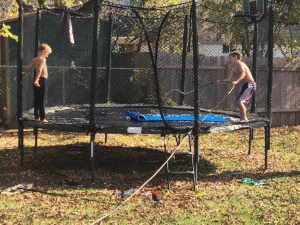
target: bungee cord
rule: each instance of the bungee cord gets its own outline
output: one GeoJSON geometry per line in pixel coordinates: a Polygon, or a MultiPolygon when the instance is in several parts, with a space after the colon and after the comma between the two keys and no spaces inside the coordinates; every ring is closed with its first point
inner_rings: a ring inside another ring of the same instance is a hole
{"type": "Polygon", "coordinates": [[[158,174],[169,161],[178,150],[181,146],[184,141],[190,136],[193,130],[192,130],[187,134],[186,135],[181,142],[176,148],[173,152],[168,158],[156,172],[137,190],[123,202],[113,210],[111,212],[100,218],[91,224],[92,225],[94,225],[98,223],[102,220],[111,215],[116,211],[128,201],[137,193],[147,184],[158,174]]]}

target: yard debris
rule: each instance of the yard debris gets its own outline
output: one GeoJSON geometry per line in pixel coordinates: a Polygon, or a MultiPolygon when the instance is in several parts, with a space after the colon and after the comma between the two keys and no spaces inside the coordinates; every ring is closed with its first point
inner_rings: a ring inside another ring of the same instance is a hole
{"type": "Polygon", "coordinates": [[[152,199],[157,202],[161,202],[162,204],[162,199],[160,198],[160,194],[159,190],[154,190],[156,191],[152,190],[152,199]]]}
{"type": "Polygon", "coordinates": [[[165,196],[169,195],[170,192],[169,189],[166,189],[161,193],[165,196]]]}
{"type": "Polygon", "coordinates": [[[65,176],[63,181],[63,185],[67,187],[76,187],[80,184],[77,182],[75,182],[73,176],[65,176]]]}
{"type": "Polygon", "coordinates": [[[114,193],[116,195],[121,197],[122,198],[127,198],[131,196],[133,194],[139,189],[137,188],[131,188],[126,191],[122,192],[118,192],[114,193]]]}
{"type": "Polygon", "coordinates": [[[195,192],[195,196],[204,196],[205,194],[205,190],[198,190],[195,192]]]}
{"type": "Polygon", "coordinates": [[[28,183],[23,183],[16,185],[1,192],[1,194],[5,194],[12,195],[17,193],[21,193],[25,191],[24,190],[30,189],[34,186],[33,185],[32,183],[26,184],[28,183]]]}
{"type": "Polygon", "coordinates": [[[269,182],[263,182],[258,180],[256,181],[250,178],[244,178],[239,182],[244,183],[246,183],[250,185],[260,186],[263,185],[267,185],[271,183],[269,182]]]}

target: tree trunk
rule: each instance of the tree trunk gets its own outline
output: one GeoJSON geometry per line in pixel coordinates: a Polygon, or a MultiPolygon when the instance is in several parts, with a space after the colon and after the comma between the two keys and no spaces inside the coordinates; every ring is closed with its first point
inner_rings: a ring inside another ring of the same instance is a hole
{"type": "MultiPolygon", "coordinates": [[[[11,121],[11,117],[10,92],[9,72],[9,68],[4,67],[0,67],[0,124],[2,124],[6,126],[8,126],[11,121]]],[[[9,65],[9,55],[8,38],[7,38],[0,36],[0,53],[1,51],[0,58],[0,65],[7,66],[9,65]]]]}

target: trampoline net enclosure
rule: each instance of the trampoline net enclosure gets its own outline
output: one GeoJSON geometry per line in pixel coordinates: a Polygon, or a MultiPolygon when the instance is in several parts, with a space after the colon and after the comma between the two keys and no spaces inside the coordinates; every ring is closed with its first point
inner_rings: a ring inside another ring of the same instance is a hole
{"type": "MultiPolygon", "coordinates": [[[[240,121],[236,100],[241,88],[241,83],[233,88],[232,84],[227,82],[216,83],[216,81],[226,79],[230,70],[228,59],[229,53],[235,49],[243,51],[244,55],[243,61],[252,69],[253,61],[253,37],[254,25],[241,18],[234,18],[226,12],[220,22],[220,16],[216,17],[216,12],[198,4],[197,8],[199,56],[199,66],[198,85],[194,85],[193,37],[192,28],[191,3],[181,5],[154,10],[146,10],[105,5],[100,12],[100,17],[98,39],[94,118],[97,131],[114,132],[119,129],[122,133],[127,127],[142,126],[150,126],[147,132],[155,132],[151,127],[160,128],[167,127],[179,130],[191,129],[194,125],[194,121],[160,121],[156,122],[127,120],[125,115],[126,111],[147,115],[162,115],[194,116],[194,103],[198,101],[199,115],[205,115],[210,114],[226,118],[228,123],[200,121],[201,127],[214,126],[219,127],[240,121]],[[153,68],[153,61],[157,69],[157,74],[153,68]],[[196,87],[198,96],[194,95],[196,87]],[[104,12],[114,12],[109,15],[104,12]]],[[[46,99],[46,117],[49,121],[48,126],[59,129],[66,129],[78,131],[88,129],[90,122],[91,83],[94,18],[82,16],[71,10],[71,18],[75,44],[71,45],[62,38],[59,10],[42,10],[38,21],[37,14],[24,17],[24,56],[23,65],[25,69],[35,55],[35,49],[36,43],[48,43],[54,52],[47,59],[49,75],[46,99]],[[37,23],[39,27],[39,39],[35,39],[37,23]]],[[[258,43],[256,75],[257,89],[255,96],[254,110],[258,114],[249,114],[249,120],[254,121],[266,121],[268,78],[268,40],[269,20],[266,16],[261,22],[257,23],[258,29],[257,43],[258,43]]],[[[33,110],[33,85],[34,75],[33,71],[22,80],[22,113],[24,120],[35,126],[46,126],[34,121],[33,110]]]]}

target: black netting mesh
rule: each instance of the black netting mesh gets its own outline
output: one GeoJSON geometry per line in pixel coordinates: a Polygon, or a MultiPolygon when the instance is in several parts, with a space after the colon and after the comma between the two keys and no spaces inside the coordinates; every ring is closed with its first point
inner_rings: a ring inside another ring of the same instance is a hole
{"type": "MultiPolygon", "coordinates": [[[[242,84],[241,82],[230,92],[233,87],[231,83],[217,83],[205,86],[205,84],[209,84],[218,80],[226,79],[231,69],[228,63],[228,55],[235,50],[240,50],[243,54],[243,60],[253,73],[253,54],[254,32],[254,23],[244,18],[238,17],[232,17],[232,13],[216,11],[202,7],[199,4],[198,9],[199,45],[200,55],[200,70],[199,97],[200,107],[212,109],[219,109],[229,111],[239,111],[236,103],[237,97],[241,89],[242,84]]],[[[254,110],[257,112],[265,112],[267,107],[267,81],[269,73],[268,68],[268,44],[269,20],[267,16],[257,23],[258,32],[257,39],[257,48],[256,71],[253,75],[257,84],[257,89],[255,94],[256,106],[254,110]]]]}
{"type": "MultiPolygon", "coordinates": [[[[174,115],[174,107],[186,107],[187,111],[180,111],[180,114],[193,115],[194,97],[193,39],[191,15],[191,3],[163,8],[158,10],[110,6],[106,5],[100,13],[101,21],[99,25],[96,87],[95,92],[95,98],[96,108],[95,121],[100,123],[101,119],[109,120],[108,113],[101,109],[106,102],[105,107],[115,105],[114,111],[120,116],[124,116],[126,110],[132,110],[125,105],[136,105],[135,112],[156,115],[174,115]],[[148,110],[138,110],[144,107],[148,110]]],[[[89,107],[91,96],[91,76],[94,18],[71,13],[71,18],[75,44],[70,46],[61,36],[61,23],[58,10],[41,11],[40,22],[40,43],[48,43],[54,52],[47,59],[49,74],[46,107],[46,118],[53,122],[58,119],[63,124],[63,115],[56,116],[54,112],[66,110],[65,122],[72,123],[89,122],[89,107]]],[[[214,110],[225,112],[238,112],[236,100],[241,88],[241,83],[233,88],[232,84],[226,82],[216,83],[216,81],[226,79],[230,70],[228,63],[228,54],[236,49],[244,53],[243,61],[252,69],[253,61],[253,33],[254,25],[243,18],[233,18],[231,14],[225,12],[220,17],[220,13],[197,4],[199,56],[199,77],[198,92],[199,108],[207,112],[214,110]]],[[[267,17],[258,23],[258,41],[256,80],[257,84],[255,111],[265,113],[267,106],[267,98],[268,60],[267,55],[269,22],[267,17]]],[[[36,14],[24,17],[24,71],[35,54],[36,14]]],[[[27,77],[23,78],[23,113],[26,118],[33,119],[33,71],[27,77]]],[[[13,78],[17,71],[15,66],[10,73],[13,78]]],[[[178,126],[167,121],[164,125],[168,124],[172,127],[178,126]]],[[[15,84],[14,80],[11,85],[15,84]]]]}

